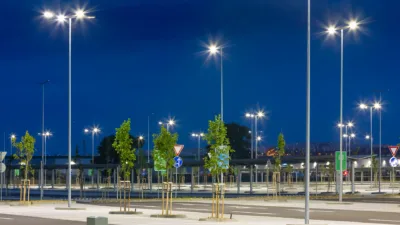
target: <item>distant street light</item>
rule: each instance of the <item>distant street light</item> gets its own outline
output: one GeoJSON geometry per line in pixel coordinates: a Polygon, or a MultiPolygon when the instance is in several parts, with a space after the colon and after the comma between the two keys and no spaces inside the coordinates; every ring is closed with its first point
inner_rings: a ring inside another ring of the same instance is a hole
{"type": "Polygon", "coordinates": [[[41,197],[43,197],[43,185],[46,186],[46,170],[44,170],[44,166],[47,165],[47,138],[51,136],[52,136],[52,132],[51,134],[49,131],[45,131],[47,132],[37,134],[43,137],[42,138],[44,139],[44,148],[42,156],[41,170],[41,197]]]}
{"type": "MultiPolygon", "coordinates": [[[[346,26],[339,28],[333,27],[335,26],[330,26],[327,30],[327,34],[331,36],[335,36],[338,29],[340,29],[341,43],[341,60],[340,91],[340,124],[343,124],[343,31],[344,29],[355,30],[358,28],[358,22],[356,21],[350,21],[346,26]]],[[[340,172],[339,170],[340,175],[339,180],[340,178],[339,193],[339,202],[342,202],[343,188],[343,174],[342,167],[340,167],[340,172]]],[[[342,125],[340,128],[340,155],[342,155],[343,147],[343,134],[342,125]]],[[[340,165],[342,165],[342,157],[340,160],[340,165]]]]}
{"type": "Polygon", "coordinates": [[[68,15],[60,14],[56,16],[52,11],[46,11],[43,13],[43,17],[48,20],[54,20],[61,24],[68,22],[69,28],[69,70],[68,101],[68,173],[67,177],[68,177],[67,183],[68,191],[68,207],[70,208],[72,203],[71,198],[71,178],[72,174],[71,165],[72,158],[71,160],[72,137],[71,130],[72,132],[72,122],[71,101],[72,103],[71,89],[72,69],[71,71],[72,63],[71,65],[72,47],[72,19],[80,20],[87,19],[93,19],[93,16],[87,16],[83,10],[79,9],[72,14],[68,15]]]}
{"type": "Polygon", "coordinates": [[[161,125],[166,125],[168,133],[169,131],[170,126],[174,126],[175,125],[175,121],[173,119],[169,119],[168,121],[164,123],[164,122],[159,121],[158,124],[161,125]]]}
{"type": "MultiPolygon", "coordinates": [[[[377,102],[375,104],[369,105],[362,103],[359,106],[360,109],[364,110],[369,108],[370,110],[370,136],[367,135],[366,139],[370,139],[371,157],[371,161],[372,163],[373,149],[373,137],[372,124],[373,126],[372,119],[372,115],[373,109],[378,110],[382,109],[381,108],[381,103],[377,102]]],[[[371,181],[370,179],[371,186],[371,188],[373,184],[372,183],[373,176],[372,165],[370,170],[371,174],[371,181]]],[[[380,162],[379,164],[381,169],[381,154],[380,156],[380,162]]],[[[379,187],[379,192],[381,191],[380,188],[380,184],[379,187]]]]}
{"type": "MultiPolygon", "coordinates": [[[[201,156],[200,149],[200,145],[201,139],[204,135],[204,133],[192,133],[192,135],[191,136],[195,138],[197,138],[198,144],[198,149],[197,160],[199,160],[200,162],[201,156]]],[[[199,166],[198,173],[198,185],[200,182],[200,168],[199,166]]]]}
{"type": "MultiPolygon", "coordinates": [[[[94,158],[94,136],[99,133],[101,132],[99,128],[98,127],[94,127],[90,129],[84,129],[84,132],[87,134],[91,134],[92,138],[92,164],[94,164],[95,163],[94,158]]],[[[92,172],[92,187],[94,184],[94,169],[92,172]]]]}
{"type": "Polygon", "coordinates": [[[250,118],[252,120],[251,123],[251,130],[253,130],[253,118],[254,120],[254,125],[255,123],[254,130],[255,128],[254,136],[252,132],[250,132],[252,137],[251,150],[251,158],[258,158],[258,147],[257,143],[258,131],[258,119],[265,117],[265,113],[262,111],[260,111],[256,113],[247,113],[245,114],[246,118],[250,118]],[[253,141],[254,139],[255,147],[255,155],[254,157],[253,141]]]}

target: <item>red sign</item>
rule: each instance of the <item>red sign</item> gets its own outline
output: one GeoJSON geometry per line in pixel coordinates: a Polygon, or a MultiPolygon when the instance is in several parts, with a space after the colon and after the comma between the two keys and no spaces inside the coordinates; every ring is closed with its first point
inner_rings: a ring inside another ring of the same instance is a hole
{"type": "Polygon", "coordinates": [[[391,152],[393,156],[394,158],[399,148],[399,146],[390,146],[388,147],[391,152]]]}
{"type": "Polygon", "coordinates": [[[174,149],[176,156],[179,156],[184,147],[184,145],[176,145],[175,144],[174,149]]]}
{"type": "Polygon", "coordinates": [[[348,171],[346,170],[347,171],[343,171],[343,176],[347,176],[348,175],[348,171]]]}

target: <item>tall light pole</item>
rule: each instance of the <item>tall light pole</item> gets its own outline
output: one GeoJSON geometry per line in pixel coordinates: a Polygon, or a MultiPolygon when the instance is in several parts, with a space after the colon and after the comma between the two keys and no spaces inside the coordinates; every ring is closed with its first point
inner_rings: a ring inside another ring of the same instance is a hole
{"type": "Polygon", "coordinates": [[[353,139],[357,136],[353,133],[352,132],[349,136],[349,150],[348,155],[351,156],[351,139],[353,139]]]}
{"type": "MultiPolygon", "coordinates": [[[[265,113],[261,111],[260,111],[256,113],[247,113],[245,114],[246,118],[250,118],[251,120],[251,129],[253,126],[253,120],[254,118],[254,133],[255,134],[251,133],[251,159],[257,159],[258,157],[258,140],[257,142],[258,134],[258,120],[264,117],[265,115],[265,113]],[[253,144],[254,142],[254,146],[253,144]]],[[[250,193],[252,193],[253,172],[252,170],[253,166],[251,166],[250,169],[251,170],[250,173],[250,193]]],[[[257,169],[256,167],[256,177],[255,181],[257,182],[257,169]]],[[[252,131],[253,133],[253,129],[252,131]]]]}
{"type": "Polygon", "coordinates": [[[220,54],[220,73],[221,71],[220,78],[220,86],[221,86],[220,90],[221,104],[221,121],[224,121],[223,112],[223,101],[224,103],[223,94],[223,48],[222,46],[210,45],[208,48],[208,50],[209,54],[213,55],[220,54]]]}
{"type": "MultiPolygon", "coordinates": [[[[330,35],[334,36],[338,30],[336,29],[340,29],[341,45],[341,61],[340,78],[341,82],[340,87],[340,124],[343,124],[343,44],[344,40],[343,35],[344,37],[343,33],[344,29],[355,30],[357,29],[359,25],[357,21],[350,21],[346,26],[339,28],[332,26],[327,29],[327,33],[330,35]]],[[[343,190],[342,186],[343,178],[342,164],[343,136],[343,131],[341,126],[340,129],[340,173],[339,198],[339,202],[342,202],[342,194],[343,190]]]]}
{"type": "Polygon", "coordinates": [[[43,194],[44,184],[43,185],[44,178],[43,180],[44,172],[44,168],[43,170],[44,162],[44,158],[45,146],[44,148],[45,137],[43,134],[45,133],[44,129],[45,123],[44,109],[45,109],[44,105],[45,99],[45,84],[49,83],[49,80],[47,80],[40,83],[40,84],[42,87],[42,130],[41,134],[42,138],[42,158],[40,170],[40,178],[41,176],[40,183],[41,181],[40,190],[40,199],[43,200],[43,194]]]}
{"type": "Polygon", "coordinates": [[[42,188],[41,189],[41,197],[43,197],[43,186],[47,185],[46,184],[46,170],[44,170],[44,167],[47,163],[47,137],[48,139],[51,135],[52,137],[52,133],[48,131],[45,131],[47,132],[37,134],[40,135],[44,140],[44,149],[43,153],[44,157],[42,159],[41,168],[43,171],[43,173],[41,175],[42,188]]]}
{"type": "Polygon", "coordinates": [[[88,19],[92,19],[95,17],[86,15],[85,11],[81,10],[77,10],[71,15],[60,14],[56,16],[52,11],[46,11],[43,13],[43,17],[50,20],[54,20],[61,24],[68,23],[69,27],[69,35],[68,33],[69,39],[69,66],[68,72],[69,70],[68,83],[69,83],[68,88],[68,176],[68,203],[68,207],[71,207],[72,204],[71,199],[71,161],[72,133],[71,135],[72,123],[72,111],[71,106],[72,98],[71,94],[72,78],[72,60],[71,62],[72,54],[72,19],[79,20],[88,19]]]}
{"type": "MultiPolygon", "coordinates": [[[[370,135],[369,140],[370,138],[371,157],[371,163],[370,170],[371,176],[370,180],[371,186],[372,188],[373,182],[372,183],[373,175],[373,170],[372,166],[373,162],[372,163],[373,157],[373,141],[372,120],[372,115],[373,109],[377,110],[381,110],[381,104],[378,102],[375,103],[371,105],[369,105],[362,103],[361,103],[359,107],[364,110],[365,109],[369,109],[370,111],[370,135]]],[[[380,159],[379,166],[381,163],[381,157],[380,159]]],[[[379,192],[381,192],[380,187],[379,185],[379,192]]]]}
{"type": "MultiPolygon", "coordinates": [[[[14,155],[13,154],[13,141],[16,141],[16,135],[12,133],[11,135],[10,133],[10,156],[14,155]]],[[[14,170],[11,170],[10,177],[10,183],[14,184],[12,183],[14,183],[13,179],[14,175],[12,171],[14,170]]],[[[11,158],[11,163],[12,161],[12,156],[11,158]]],[[[12,186],[15,187],[15,185],[12,186]]]]}
{"type": "Polygon", "coordinates": [[[310,60],[311,50],[310,52],[311,47],[310,43],[311,27],[311,0],[308,0],[307,7],[307,63],[307,82],[306,105],[306,158],[305,181],[305,224],[309,224],[309,203],[310,195],[309,191],[310,179],[310,127],[310,102],[311,98],[310,97],[311,88],[310,77],[311,79],[310,70],[310,64],[311,58],[310,60]]]}
{"type": "MultiPolygon", "coordinates": [[[[200,160],[201,156],[200,149],[200,145],[201,139],[204,135],[204,133],[192,133],[192,135],[191,136],[195,138],[197,138],[198,144],[198,149],[197,160],[201,161],[200,160]]],[[[198,174],[198,185],[200,182],[200,167],[199,165],[198,174]]]]}
{"type": "MultiPolygon", "coordinates": [[[[101,132],[99,128],[98,127],[94,127],[90,129],[84,129],[84,131],[87,135],[88,134],[90,133],[92,137],[92,164],[96,163],[95,162],[94,159],[95,152],[94,151],[94,139],[95,135],[101,132]]],[[[94,184],[94,171],[92,168],[92,177],[91,181],[92,183],[92,187],[94,184]]]]}
{"type": "Polygon", "coordinates": [[[150,116],[155,114],[153,113],[150,114],[152,115],[148,115],[148,125],[147,123],[148,127],[148,132],[146,133],[148,133],[147,137],[148,141],[147,140],[148,154],[148,165],[150,162],[150,116]]]}

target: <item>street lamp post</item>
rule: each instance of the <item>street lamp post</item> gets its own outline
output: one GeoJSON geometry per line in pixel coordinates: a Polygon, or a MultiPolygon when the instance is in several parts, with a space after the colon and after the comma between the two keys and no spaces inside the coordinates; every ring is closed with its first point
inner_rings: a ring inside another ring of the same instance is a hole
{"type": "MultiPolygon", "coordinates": [[[[265,113],[261,111],[260,111],[256,113],[247,113],[245,114],[246,118],[250,118],[251,120],[251,127],[253,128],[253,118],[254,120],[254,133],[255,134],[251,133],[251,159],[258,158],[258,139],[257,141],[258,135],[258,119],[260,119],[264,117],[265,115],[265,113]],[[253,149],[253,142],[255,146],[255,149],[253,149]]],[[[253,169],[252,171],[253,166],[251,166],[250,169],[250,193],[252,193],[253,173],[253,169]]],[[[256,178],[255,180],[257,184],[257,178],[258,172],[256,167],[256,178]]],[[[252,130],[253,133],[253,129],[252,130]]]]}
{"type": "Polygon", "coordinates": [[[148,165],[150,162],[150,116],[155,114],[153,113],[150,115],[148,115],[148,125],[147,123],[148,127],[148,133],[147,137],[148,141],[147,140],[148,154],[148,165]]]}
{"type": "MultiPolygon", "coordinates": [[[[44,150],[42,154],[44,155],[43,160],[42,158],[41,168],[42,172],[41,173],[41,179],[42,187],[41,191],[43,190],[43,186],[46,186],[47,181],[46,176],[47,176],[46,171],[45,169],[44,171],[44,167],[47,163],[47,137],[48,139],[51,135],[52,137],[52,133],[48,131],[47,131],[43,133],[39,133],[39,134],[44,140],[44,150]]],[[[43,196],[43,192],[41,192],[41,197],[43,196]]]]}
{"type": "Polygon", "coordinates": [[[351,156],[351,140],[353,137],[353,139],[357,136],[353,133],[351,133],[349,137],[349,150],[348,155],[351,156]]]}
{"type": "MultiPolygon", "coordinates": [[[[360,104],[360,109],[368,109],[369,107],[370,113],[370,135],[369,140],[370,138],[371,157],[370,174],[371,172],[370,180],[371,186],[372,188],[373,182],[372,183],[373,178],[373,170],[372,166],[373,162],[372,163],[373,157],[373,146],[372,123],[372,115],[373,109],[378,110],[382,109],[381,108],[381,104],[378,102],[377,102],[372,105],[360,104]]],[[[379,187],[379,192],[381,192],[380,188],[380,184],[379,187]]],[[[379,163],[381,164],[381,157],[379,163]]]]}
{"type": "Polygon", "coordinates": [[[212,55],[218,54],[219,52],[220,56],[220,72],[221,72],[220,76],[221,82],[220,80],[221,86],[220,90],[221,102],[221,121],[224,121],[223,112],[223,76],[223,48],[222,46],[210,45],[208,48],[208,52],[212,55]]]}
{"type": "MultiPolygon", "coordinates": [[[[356,21],[350,21],[347,26],[340,28],[341,44],[341,63],[340,78],[341,82],[340,87],[340,124],[343,124],[343,41],[344,43],[343,36],[343,31],[344,29],[355,30],[358,28],[358,22],[356,21]]],[[[339,180],[340,178],[339,193],[339,202],[342,202],[342,194],[343,190],[342,189],[343,175],[342,166],[340,166],[340,173],[339,180]]],[[[343,138],[343,134],[342,125],[340,128],[340,156],[342,156],[343,147],[342,144],[343,138]]],[[[332,26],[327,29],[327,33],[330,35],[335,35],[337,30],[337,28],[333,26],[332,26]]],[[[340,157],[340,165],[342,165],[342,157],[340,157]]]]}
{"type": "MultiPolygon", "coordinates": [[[[198,149],[197,160],[201,161],[200,160],[201,155],[200,150],[200,145],[201,139],[204,135],[204,133],[192,133],[192,137],[193,137],[197,138],[198,144],[198,149]]],[[[200,167],[199,165],[198,172],[198,185],[200,182],[200,167]]]]}
{"type": "MultiPolygon", "coordinates": [[[[11,134],[10,137],[10,156],[14,155],[13,154],[13,141],[16,140],[16,136],[15,134],[11,134]]],[[[11,170],[10,179],[10,183],[14,184],[14,178],[13,180],[14,175],[13,174],[13,170],[11,170]]],[[[15,188],[15,185],[13,185],[13,188],[15,188]]],[[[12,163],[12,160],[11,161],[12,163]]]]}
{"type": "MultiPolygon", "coordinates": [[[[101,132],[99,128],[98,127],[94,127],[90,129],[84,129],[84,132],[87,134],[91,133],[92,139],[92,164],[94,164],[95,163],[94,158],[94,140],[95,134],[99,134],[97,133],[101,132]]],[[[94,169],[92,169],[92,180],[91,178],[92,188],[94,185],[94,169]]]]}
{"type": "Polygon", "coordinates": [[[81,10],[77,10],[74,14],[67,16],[63,14],[56,15],[50,11],[45,11],[42,16],[47,19],[51,20],[55,19],[59,23],[63,24],[63,23],[67,22],[69,27],[68,29],[69,49],[69,62],[68,69],[69,73],[68,80],[69,85],[68,86],[68,176],[67,174],[68,180],[68,207],[71,207],[72,204],[71,199],[71,163],[72,159],[71,158],[72,136],[71,132],[72,126],[72,111],[71,107],[72,99],[71,91],[72,87],[72,59],[71,61],[72,55],[72,19],[80,20],[87,19],[92,19],[95,17],[86,15],[85,11],[81,10]]]}
{"type": "Polygon", "coordinates": [[[41,181],[40,190],[40,199],[43,200],[43,192],[44,186],[43,181],[44,171],[43,167],[44,161],[44,155],[45,149],[44,145],[45,140],[44,131],[45,121],[44,110],[45,92],[45,84],[46,84],[50,81],[48,80],[45,81],[40,83],[40,84],[42,87],[42,133],[42,159],[40,171],[40,178],[41,176],[40,183],[41,181]]]}

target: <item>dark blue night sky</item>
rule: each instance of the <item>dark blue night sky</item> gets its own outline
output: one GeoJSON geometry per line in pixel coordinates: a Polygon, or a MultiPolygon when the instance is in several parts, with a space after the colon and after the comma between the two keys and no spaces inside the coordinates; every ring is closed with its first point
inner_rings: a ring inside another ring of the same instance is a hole
{"type": "MultiPolygon", "coordinates": [[[[243,114],[248,110],[261,108],[269,112],[269,119],[259,125],[264,133],[263,145],[274,145],[279,131],[284,132],[287,143],[305,143],[306,57],[306,0],[119,0],[95,0],[84,2],[96,17],[94,21],[73,25],[73,59],[72,64],[73,94],[73,147],[85,138],[90,148],[90,137],[84,135],[83,128],[98,124],[102,130],[101,137],[112,133],[129,116],[132,120],[132,134],[147,134],[147,116],[154,113],[151,119],[151,133],[156,132],[158,120],[173,117],[178,121],[174,130],[180,134],[179,142],[190,148],[196,147],[196,142],[189,137],[192,131],[206,131],[208,121],[220,112],[220,90],[219,63],[212,60],[206,63],[206,55],[200,54],[208,40],[217,40],[226,45],[224,62],[225,90],[225,121],[250,125],[243,114]]],[[[321,33],[328,22],[358,18],[364,21],[363,30],[356,35],[347,34],[345,38],[344,55],[344,119],[356,122],[357,143],[364,143],[363,137],[369,130],[369,113],[357,110],[357,103],[363,100],[373,100],[379,98],[375,90],[383,90],[384,106],[382,132],[382,143],[396,144],[400,141],[398,130],[400,109],[397,88],[400,84],[398,13],[400,2],[393,0],[376,1],[368,0],[313,0],[312,11],[311,79],[312,83],[311,112],[311,142],[338,142],[339,136],[336,124],[339,120],[340,48],[339,38],[327,40],[321,33]]],[[[46,128],[55,134],[48,142],[49,153],[67,154],[68,53],[67,30],[40,19],[40,12],[44,9],[66,9],[77,6],[80,2],[41,0],[3,0],[0,4],[0,94],[2,98],[0,124],[0,131],[8,135],[13,132],[20,136],[27,130],[34,134],[41,131],[41,81],[49,79],[51,83],[46,88],[46,128]]],[[[378,114],[374,114],[374,136],[378,136],[378,114]]],[[[40,149],[39,136],[36,149],[40,149]]]]}

